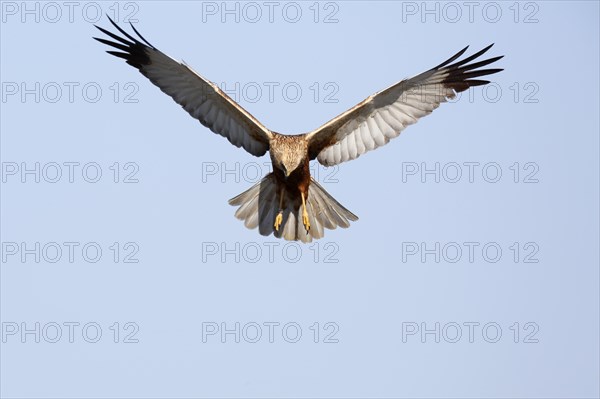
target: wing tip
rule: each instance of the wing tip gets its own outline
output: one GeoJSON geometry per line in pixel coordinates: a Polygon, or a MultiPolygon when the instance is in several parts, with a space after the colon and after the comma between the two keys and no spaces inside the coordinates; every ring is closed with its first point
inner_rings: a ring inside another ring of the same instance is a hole
{"type": "Polygon", "coordinates": [[[469,47],[469,45],[468,45],[461,50],[445,61],[433,68],[431,69],[433,70],[437,70],[447,66],[449,64],[454,61],[460,57],[466,52],[469,47]]]}

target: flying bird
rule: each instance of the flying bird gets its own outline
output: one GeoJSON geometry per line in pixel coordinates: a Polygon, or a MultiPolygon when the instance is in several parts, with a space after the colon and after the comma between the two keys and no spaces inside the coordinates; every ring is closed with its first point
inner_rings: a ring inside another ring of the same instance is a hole
{"type": "Polygon", "coordinates": [[[347,228],[357,217],[337,201],[310,175],[309,162],[315,159],[327,167],[357,158],[361,155],[384,145],[397,136],[408,126],[430,113],[442,103],[473,86],[485,85],[490,81],[477,78],[496,73],[503,69],[481,69],[503,57],[501,56],[475,61],[490,49],[493,44],[460,61],[468,46],[441,64],[409,79],[405,79],[373,95],[310,133],[295,135],[284,135],[270,130],[234,101],[215,84],[204,78],[183,62],[172,59],[152,45],[130,24],[138,39],[130,35],[109,18],[110,22],[123,36],[118,35],[100,27],[95,26],[114,41],[101,38],[95,39],[118,50],[106,52],[122,59],[139,71],[206,127],[255,156],[262,156],[269,150],[273,170],[254,186],[230,200],[230,204],[238,207],[235,214],[250,229],[258,228],[261,235],[308,242],[324,237],[324,229],[347,228]]]}

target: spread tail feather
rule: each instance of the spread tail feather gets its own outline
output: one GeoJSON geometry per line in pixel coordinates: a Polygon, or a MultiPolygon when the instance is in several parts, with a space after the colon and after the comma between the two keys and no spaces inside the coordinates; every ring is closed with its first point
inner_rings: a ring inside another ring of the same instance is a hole
{"type": "Polygon", "coordinates": [[[299,240],[306,243],[324,236],[324,229],[334,229],[338,227],[346,228],[350,226],[350,221],[355,221],[359,218],[343,206],[326,192],[324,188],[311,177],[306,203],[310,226],[308,234],[302,222],[301,198],[292,195],[284,189],[283,212],[283,221],[277,232],[274,228],[275,219],[279,211],[279,190],[276,178],[271,172],[259,182],[244,192],[229,200],[229,205],[239,206],[235,214],[236,218],[243,220],[246,227],[250,229],[259,228],[259,233],[264,236],[273,234],[277,237],[292,241],[299,240]]]}

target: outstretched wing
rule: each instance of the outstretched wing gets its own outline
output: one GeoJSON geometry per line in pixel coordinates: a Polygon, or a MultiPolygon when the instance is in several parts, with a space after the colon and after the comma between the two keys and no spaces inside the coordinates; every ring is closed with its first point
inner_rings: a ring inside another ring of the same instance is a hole
{"type": "Polygon", "coordinates": [[[269,143],[272,133],[250,114],[223,92],[218,86],[202,77],[186,65],[171,58],[157,49],[145,40],[131,24],[131,26],[142,42],[128,34],[109,18],[110,22],[126,37],[119,36],[100,27],[96,27],[115,41],[98,38],[93,38],[103,43],[111,46],[121,51],[106,51],[110,54],[125,59],[128,64],[136,68],[154,84],[171,97],[191,115],[212,131],[225,137],[235,146],[242,147],[251,154],[257,156],[264,155],[269,148],[269,143]]]}
{"type": "Polygon", "coordinates": [[[496,73],[503,69],[479,69],[498,60],[503,56],[492,58],[470,64],[493,46],[491,45],[476,53],[454,64],[450,64],[464,54],[468,46],[440,65],[412,78],[400,82],[382,91],[375,94],[308,134],[310,159],[317,158],[321,164],[328,166],[355,159],[366,152],[384,145],[391,139],[397,137],[405,127],[414,123],[420,118],[430,113],[443,102],[455,97],[456,93],[466,90],[470,87],[486,84],[490,81],[475,78],[496,73]]]}

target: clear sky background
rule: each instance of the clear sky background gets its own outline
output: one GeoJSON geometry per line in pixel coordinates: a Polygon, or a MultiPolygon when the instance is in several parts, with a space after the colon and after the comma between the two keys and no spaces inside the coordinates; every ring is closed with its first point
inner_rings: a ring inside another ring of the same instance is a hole
{"type": "Polygon", "coordinates": [[[2,263],[1,268],[1,396],[6,397],[529,397],[599,397],[599,259],[598,255],[599,147],[599,8],[597,2],[337,2],[227,3],[227,14],[221,2],[2,3],[1,50],[2,263]],[[490,87],[473,89],[412,126],[385,147],[332,170],[314,166],[317,179],[338,200],[361,218],[347,230],[327,231],[323,239],[306,246],[261,236],[235,219],[227,200],[248,188],[267,172],[268,157],[254,158],[203,127],[129,65],[105,53],[93,23],[111,27],[102,13],[110,14],[125,28],[128,17],[152,44],[223,87],[271,130],[292,134],[310,131],[378,90],[437,65],[469,43],[469,54],[493,42],[489,56],[505,55],[490,87]]]}

